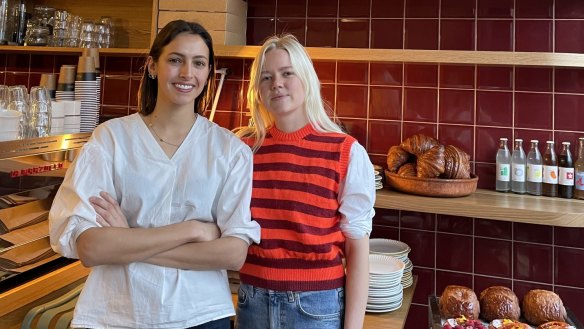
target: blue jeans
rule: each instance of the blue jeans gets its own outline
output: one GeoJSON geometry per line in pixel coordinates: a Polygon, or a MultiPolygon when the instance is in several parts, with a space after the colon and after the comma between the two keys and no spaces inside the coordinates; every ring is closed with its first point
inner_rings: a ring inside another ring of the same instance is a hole
{"type": "Polygon", "coordinates": [[[228,316],[227,318],[223,318],[221,319],[215,320],[196,326],[188,328],[189,329],[229,329],[231,328],[231,324],[230,319],[228,316]]]}
{"type": "Polygon", "coordinates": [[[300,292],[268,290],[241,283],[238,293],[238,301],[236,323],[235,328],[241,329],[338,329],[343,327],[344,307],[344,287],[330,290],[300,292]]]}

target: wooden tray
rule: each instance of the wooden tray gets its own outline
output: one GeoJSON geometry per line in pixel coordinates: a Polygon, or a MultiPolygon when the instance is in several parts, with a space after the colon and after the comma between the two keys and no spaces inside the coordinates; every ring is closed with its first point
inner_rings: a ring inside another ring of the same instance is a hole
{"type": "Polygon", "coordinates": [[[472,174],[470,179],[451,179],[429,178],[422,178],[410,176],[402,176],[385,170],[386,178],[386,183],[393,188],[401,192],[425,196],[438,197],[460,197],[469,195],[477,189],[478,176],[472,174]]]}

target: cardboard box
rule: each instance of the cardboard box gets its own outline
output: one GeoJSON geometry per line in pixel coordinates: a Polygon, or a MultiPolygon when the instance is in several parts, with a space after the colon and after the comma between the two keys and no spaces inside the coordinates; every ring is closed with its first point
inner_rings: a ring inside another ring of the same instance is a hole
{"type": "Polygon", "coordinates": [[[221,31],[226,31],[246,35],[246,17],[233,15],[228,13],[215,13],[207,12],[185,11],[181,12],[161,11],[160,10],[158,20],[158,28],[162,28],[169,22],[174,20],[181,19],[188,21],[198,22],[199,23],[208,30],[221,31]]]}
{"type": "Polygon", "coordinates": [[[231,32],[227,31],[218,31],[210,30],[209,33],[211,34],[214,44],[233,45],[246,45],[246,34],[236,33],[231,32]]]}
{"type": "Polygon", "coordinates": [[[240,0],[159,0],[159,10],[172,11],[192,11],[215,12],[229,13],[234,15],[247,17],[247,2],[240,0]]]}
{"type": "MultiPolygon", "coordinates": [[[[246,45],[246,34],[237,34],[232,32],[226,31],[215,31],[211,30],[208,31],[211,35],[214,44],[233,45],[246,45]]],[[[160,33],[160,27],[157,32],[160,33]]]]}

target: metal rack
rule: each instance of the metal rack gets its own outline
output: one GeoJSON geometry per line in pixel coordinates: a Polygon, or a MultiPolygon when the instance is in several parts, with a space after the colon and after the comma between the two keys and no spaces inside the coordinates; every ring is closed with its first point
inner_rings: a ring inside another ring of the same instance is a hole
{"type": "MultiPolygon", "coordinates": [[[[31,139],[0,142],[0,209],[16,208],[40,200],[44,208],[49,209],[53,198],[69,167],[82,146],[88,141],[91,133],[78,133],[31,139]]],[[[55,255],[35,266],[28,266],[26,271],[13,271],[0,268],[0,293],[5,292],[46,273],[55,269],[55,265],[71,263],[55,255]]],[[[43,240],[44,244],[48,243],[48,232],[42,237],[12,245],[1,241],[2,234],[9,232],[0,230],[0,256],[11,250],[39,244],[39,240],[43,240]]],[[[27,229],[23,227],[14,229],[13,231],[27,229]]]]}

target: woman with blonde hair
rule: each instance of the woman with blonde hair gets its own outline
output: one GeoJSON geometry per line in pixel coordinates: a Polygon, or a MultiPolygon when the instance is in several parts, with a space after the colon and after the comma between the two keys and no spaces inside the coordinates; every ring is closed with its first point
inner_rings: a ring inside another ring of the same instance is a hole
{"type": "Polygon", "coordinates": [[[375,194],[373,168],[365,149],[352,137],[344,133],[328,116],[320,92],[320,84],[311,60],[302,45],[291,35],[270,38],[264,43],[251,68],[251,78],[248,94],[248,102],[254,125],[238,129],[237,133],[254,151],[254,173],[251,208],[252,218],[261,225],[261,243],[250,246],[245,264],[240,271],[241,285],[239,289],[236,326],[240,329],[259,328],[319,328],[362,328],[368,291],[368,237],[371,231],[375,194]]]}

